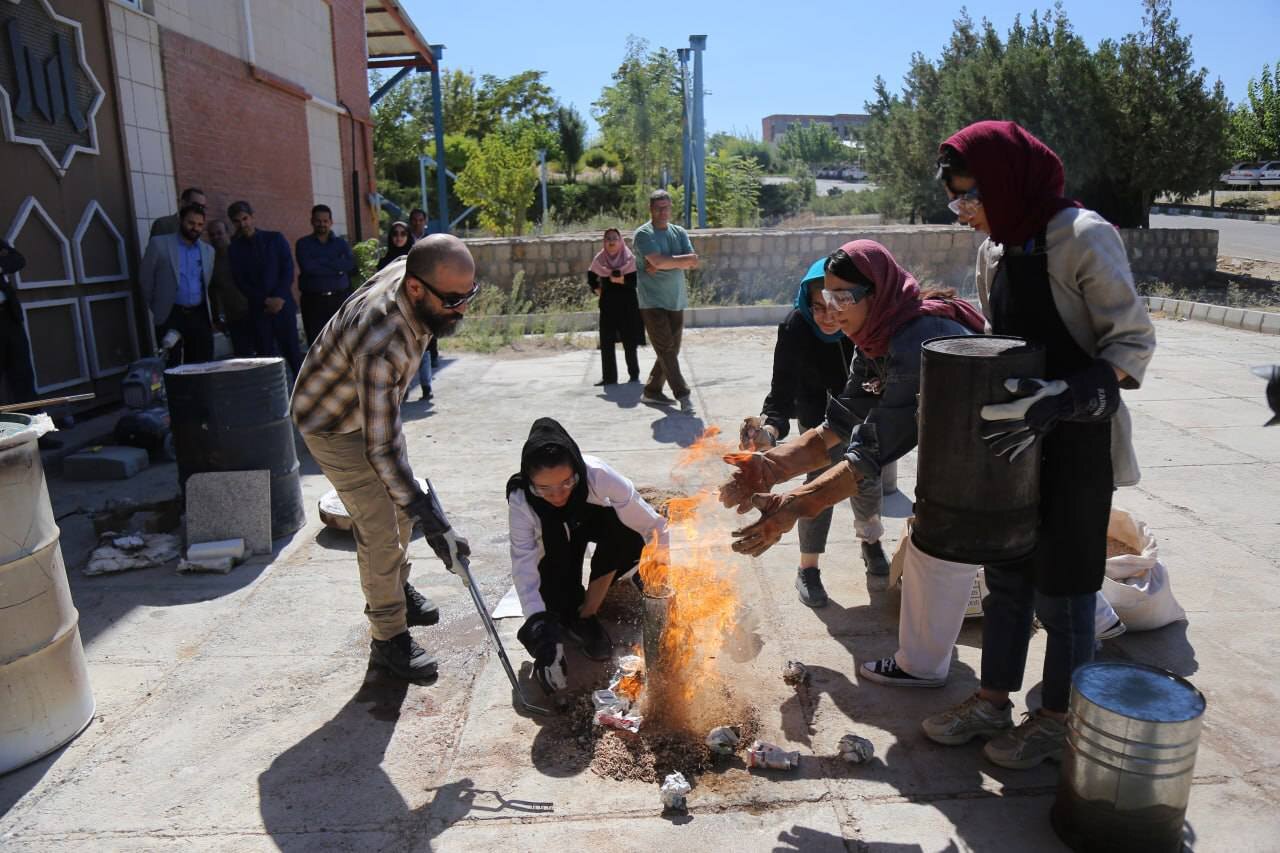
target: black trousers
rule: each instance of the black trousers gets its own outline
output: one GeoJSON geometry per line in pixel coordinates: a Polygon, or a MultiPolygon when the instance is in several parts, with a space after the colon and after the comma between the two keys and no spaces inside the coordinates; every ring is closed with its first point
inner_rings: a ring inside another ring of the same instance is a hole
{"type": "Polygon", "coordinates": [[[571,559],[556,564],[547,556],[539,563],[540,593],[548,611],[564,619],[575,619],[587,592],[582,582],[582,565],[588,542],[596,542],[596,547],[591,562],[590,581],[613,573],[624,573],[637,564],[644,546],[644,537],[621,522],[612,508],[588,504],[570,538],[571,559]]]}
{"type": "Polygon", "coordinates": [[[283,308],[275,314],[269,314],[260,309],[249,315],[255,337],[255,343],[259,357],[282,356],[288,364],[295,379],[300,370],[302,359],[297,323],[297,308],[291,300],[286,302],[283,308]]]}
{"type": "Polygon", "coordinates": [[[213,355],[213,332],[207,308],[203,305],[185,307],[174,304],[167,319],[156,328],[157,343],[162,340],[166,332],[172,329],[178,331],[182,338],[179,344],[170,352],[168,363],[170,367],[182,364],[212,361],[213,355]]]}
{"type": "Polygon", "coordinates": [[[27,333],[24,325],[12,318],[6,305],[0,307],[0,376],[7,386],[8,401],[13,403],[30,401],[36,398],[35,379],[27,333]]]}
{"type": "Polygon", "coordinates": [[[350,295],[351,290],[344,290],[321,293],[304,291],[301,295],[301,307],[304,329],[309,347],[314,343],[327,323],[350,295]]]}

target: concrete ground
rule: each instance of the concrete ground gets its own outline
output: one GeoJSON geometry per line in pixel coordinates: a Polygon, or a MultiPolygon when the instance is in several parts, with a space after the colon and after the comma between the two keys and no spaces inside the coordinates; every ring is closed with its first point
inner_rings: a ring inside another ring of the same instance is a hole
{"type": "MultiPolygon", "coordinates": [[[[977,745],[943,749],[920,735],[919,718],[963,699],[975,689],[981,629],[971,622],[960,637],[949,683],[943,689],[897,691],[858,681],[855,663],[894,651],[898,594],[867,590],[847,507],[839,507],[824,574],[833,602],[817,612],[801,606],[793,591],[795,534],[758,560],[738,558],[741,595],[759,621],[763,647],[750,666],[764,737],[803,754],[797,772],[748,771],[739,764],[698,780],[686,818],[660,817],[656,785],[600,779],[587,769],[540,762],[541,720],[513,711],[509,687],[463,588],[415,541],[415,583],[441,605],[442,624],[414,632],[442,661],[439,681],[421,687],[366,676],[368,637],[350,541],[319,528],[313,504],[326,485],[304,458],[310,522],[275,553],[222,576],[180,576],[166,568],[72,581],[98,707],[90,728],[63,750],[0,779],[0,849],[18,851],[640,850],[671,849],[933,851],[1062,849],[1048,825],[1057,768],[1012,773],[986,764],[977,745]],[[877,758],[859,768],[829,758],[848,731],[871,738],[877,758]],[[799,695],[777,677],[786,658],[809,664],[815,682],[799,695]]],[[[1141,392],[1129,393],[1145,479],[1116,498],[1152,526],[1189,622],[1106,642],[1104,656],[1158,664],[1190,678],[1208,698],[1186,837],[1197,850],[1274,850],[1280,834],[1280,757],[1271,716],[1280,699],[1274,664],[1280,597],[1273,580],[1280,565],[1280,429],[1264,430],[1263,385],[1246,367],[1280,361],[1280,339],[1191,322],[1156,321],[1161,346],[1141,392]]],[[[706,423],[733,429],[742,416],[756,412],[768,381],[772,329],[714,329],[687,333],[684,360],[701,416],[697,421],[637,404],[638,386],[592,388],[600,369],[591,350],[501,357],[458,354],[437,374],[435,408],[415,402],[404,407],[411,459],[435,483],[458,527],[470,537],[485,596],[493,604],[509,586],[502,490],[531,419],[545,413],[562,419],[588,452],[601,455],[638,482],[663,485],[679,452],[706,423]]],[[[162,495],[175,489],[172,467],[158,467],[127,484],[52,484],[69,556],[84,549],[86,521],[75,509],[114,494],[162,495]]],[[[890,549],[899,536],[909,500],[902,495],[888,501],[890,549]]],[[[514,637],[517,619],[499,627],[518,667],[526,660],[514,637]]],[[[1044,636],[1033,640],[1029,673],[1039,672],[1044,636]]],[[[910,494],[915,466],[908,456],[899,483],[910,494]]]]}

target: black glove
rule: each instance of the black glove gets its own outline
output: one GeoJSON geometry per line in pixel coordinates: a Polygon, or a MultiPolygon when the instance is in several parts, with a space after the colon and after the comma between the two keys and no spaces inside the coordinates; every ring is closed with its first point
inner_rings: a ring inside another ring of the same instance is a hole
{"type": "Polygon", "coordinates": [[[1109,419],[1117,410],[1120,398],[1118,381],[1111,364],[1097,358],[1088,368],[1064,380],[1022,379],[1008,379],[1005,383],[1006,390],[1020,398],[1007,403],[984,405],[981,411],[981,418],[988,423],[981,436],[998,456],[1008,454],[1011,463],[1040,436],[1052,429],[1060,420],[1075,422],[1096,422],[1109,419]]]}
{"type": "Polygon", "coordinates": [[[452,529],[433,489],[428,479],[427,484],[427,493],[409,506],[408,512],[419,524],[428,543],[436,555],[450,572],[457,573],[457,564],[459,560],[466,560],[470,555],[469,542],[452,529]]]}
{"type": "Polygon", "coordinates": [[[554,616],[544,611],[531,616],[517,632],[517,638],[534,659],[534,676],[545,693],[551,694],[565,687],[567,683],[567,666],[564,655],[560,624],[554,616]]]}

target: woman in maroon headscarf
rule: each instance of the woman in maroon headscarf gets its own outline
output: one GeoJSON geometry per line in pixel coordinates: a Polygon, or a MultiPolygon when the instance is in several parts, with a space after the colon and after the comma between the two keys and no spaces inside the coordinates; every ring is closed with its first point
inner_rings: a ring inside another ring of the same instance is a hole
{"type": "Polygon", "coordinates": [[[1106,535],[1113,488],[1137,482],[1128,417],[1120,402],[1120,388],[1137,388],[1156,345],[1153,328],[1135,289],[1124,246],[1117,231],[1099,215],[1064,197],[1064,171],[1058,156],[1036,137],[1013,122],[983,121],[964,128],[940,146],[939,174],[960,222],[989,235],[979,251],[976,279],[982,306],[994,334],[1018,336],[1046,347],[1046,375],[1011,379],[1006,384],[1016,401],[982,408],[986,440],[997,455],[1041,454],[1041,490],[1038,546],[1030,557],[1012,563],[987,565],[980,691],[960,705],[923,721],[924,733],[941,744],[960,744],[976,736],[993,737],[983,751],[994,764],[1021,770],[1061,756],[1072,671],[1093,656],[1095,594],[1101,586],[1106,555],[1106,535]],[[1048,633],[1040,709],[1013,728],[1009,694],[1020,689],[1035,615],[1048,633]]]}
{"type": "MultiPolygon", "coordinates": [[[[853,240],[827,258],[821,295],[828,315],[857,346],[844,390],[829,400],[824,422],[796,439],[765,451],[731,457],[738,470],[719,492],[722,503],[744,513],[755,507],[763,512],[758,522],[734,533],[736,551],[758,557],[802,518],[810,518],[869,487],[877,489],[881,468],[916,447],[921,344],[930,338],[980,333],[986,323],[978,311],[948,291],[924,291],[883,245],[870,240],[853,240]],[[830,465],[825,473],[785,494],[768,494],[774,485],[830,465]],[[833,465],[828,451],[841,443],[846,447],[843,459],[833,465]]],[[[802,569],[796,581],[802,600],[825,600],[817,569],[802,569]]]]}

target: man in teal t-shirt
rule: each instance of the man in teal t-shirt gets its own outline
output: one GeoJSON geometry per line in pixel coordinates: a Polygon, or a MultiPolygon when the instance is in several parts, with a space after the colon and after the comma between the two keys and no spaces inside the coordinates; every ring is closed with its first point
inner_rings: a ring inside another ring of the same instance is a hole
{"type": "Polygon", "coordinates": [[[633,251],[641,262],[637,271],[638,299],[645,328],[657,359],[645,385],[641,400],[647,403],[669,406],[673,401],[662,393],[663,382],[668,383],[682,413],[694,414],[689,388],[682,377],[678,361],[683,329],[683,311],[688,303],[684,270],[696,269],[698,262],[686,230],[670,222],[672,207],[671,198],[665,190],[656,190],[649,197],[651,219],[636,230],[633,237],[633,251]]]}

